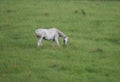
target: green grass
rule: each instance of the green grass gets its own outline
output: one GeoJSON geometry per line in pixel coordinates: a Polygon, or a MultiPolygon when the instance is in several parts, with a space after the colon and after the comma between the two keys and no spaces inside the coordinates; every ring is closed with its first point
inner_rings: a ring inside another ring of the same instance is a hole
{"type": "Polygon", "coordinates": [[[120,1],[90,1],[84,0],[86,1],[62,0],[51,0],[53,1],[45,0],[1,0],[0,3],[0,82],[119,82],[120,80],[120,22],[120,1]],[[43,47],[37,49],[37,39],[34,33],[35,29],[40,27],[49,28],[54,27],[58,28],[65,33],[69,37],[68,46],[66,47],[63,46],[61,39],[60,38],[61,49],[56,46],[53,49],[50,41],[43,41],[43,47]]]}

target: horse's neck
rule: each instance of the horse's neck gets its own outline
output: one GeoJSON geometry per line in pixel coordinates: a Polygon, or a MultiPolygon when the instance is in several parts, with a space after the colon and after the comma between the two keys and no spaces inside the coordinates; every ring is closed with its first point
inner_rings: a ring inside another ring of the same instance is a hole
{"type": "Polygon", "coordinates": [[[64,38],[65,36],[66,35],[62,32],[58,30],[57,29],[59,36],[64,38]]]}

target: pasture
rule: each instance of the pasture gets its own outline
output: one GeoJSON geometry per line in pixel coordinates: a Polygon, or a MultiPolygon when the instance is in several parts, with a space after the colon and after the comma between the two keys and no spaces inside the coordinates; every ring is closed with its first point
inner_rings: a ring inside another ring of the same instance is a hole
{"type": "Polygon", "coordinates": [[[72,0],[16,0],[0,0],[0,82],[120,82],[120,1],[92,1],[85,0],[81,1],[77,0],[78,1],[72,0]],[[61,47],[59,49],[56,45],[53,49],[51,46],[51,42],[43,40],[43,47],[39,48],[37,46],[37,39],[34,33],[35,29],[40,28],[40,27],[47,28],[55,27],[59,29],[66,34],[69,38],[67,47],[64,47],[61,38],[60,43],[61,47]]]}

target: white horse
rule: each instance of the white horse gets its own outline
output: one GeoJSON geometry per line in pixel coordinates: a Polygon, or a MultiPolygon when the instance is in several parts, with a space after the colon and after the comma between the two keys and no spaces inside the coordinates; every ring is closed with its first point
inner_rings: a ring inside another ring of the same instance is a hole
{"type": "Polygon", "coordinates": [[[56,42],[58,46],[60,46],[58,38],[61,37],[63,38],[63,41],[64,45],[67,45],[67,41],[68,39],[64,33],[59,30],[55,28],[47,29],[40,28],[40,29],[35,30],[36,37],[38,38],[38,44],[37,42],[38,47],[41,46],[42,46],[42,39],[47,40],[51,40],[52,42],[52,46],[54,46],[54,42],[56,42]]]}

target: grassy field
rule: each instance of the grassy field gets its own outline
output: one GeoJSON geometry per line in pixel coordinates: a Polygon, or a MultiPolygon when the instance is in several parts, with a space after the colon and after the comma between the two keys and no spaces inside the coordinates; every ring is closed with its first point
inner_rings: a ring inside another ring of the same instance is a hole
{"type": "Polygon", "coordinates": [[[90,1],[84,0],[86,1],[64,0],[51,0],[53,1],[47,0],[0,0],[0,82],[120,82],[120,1],[90,1]],[[59,29],[65,33],[69,37],[68,46],[64,47],[60,38],[61,47],[59,49],[56,45],[54,49],[51,46],[51,41],[43,41],[43,47],[37,49],[37,39],[34,33],[35,29],[40,28],[40,27],[47,28],[55,27],[59,29]]]}

